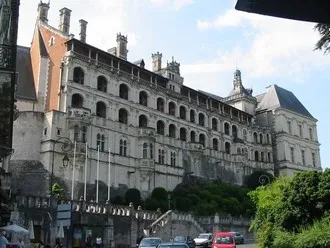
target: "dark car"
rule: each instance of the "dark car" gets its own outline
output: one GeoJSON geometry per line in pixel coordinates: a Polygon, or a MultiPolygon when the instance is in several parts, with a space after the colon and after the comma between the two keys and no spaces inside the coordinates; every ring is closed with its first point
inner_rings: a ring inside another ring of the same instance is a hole
{"type": "Polygon", "coordinates": [[[143,238],[141,241],[138,245],[139,248],[155,248],[160,244],[162,243],[162,239],[157,237],[146,237],[148,238],[143,238]]]}
{"type": "Polygon", "coordinates": [[[163,243],[159,244],[157,248],[189,248],[187,244],[183,243],[169,242],[165,242],[167,243],[163,243]]]}
{"type": "Polygon", "coordinates": [[[230,232],[233,236],[235,240],[236,244],[244,244],[244,237],[241,233],[237,232],[230,232]]]}
{"type": "Polygon", "coordinates": [[[183,243],[187,244],[189,248],[195,248],[195,241],[189,236],[176,236],[173,240],[173,242],[178,243],[183,243]]]}

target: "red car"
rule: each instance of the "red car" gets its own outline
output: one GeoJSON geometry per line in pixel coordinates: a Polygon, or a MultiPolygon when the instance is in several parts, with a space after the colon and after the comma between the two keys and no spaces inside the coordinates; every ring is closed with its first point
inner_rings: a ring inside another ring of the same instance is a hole
{"type": "Polygon", "coordinates": [[[213,237],[212,244],[212,248],[236,248],[236,245],[235,240],[232,233],[228,232],[216,232],[213,237]]]}

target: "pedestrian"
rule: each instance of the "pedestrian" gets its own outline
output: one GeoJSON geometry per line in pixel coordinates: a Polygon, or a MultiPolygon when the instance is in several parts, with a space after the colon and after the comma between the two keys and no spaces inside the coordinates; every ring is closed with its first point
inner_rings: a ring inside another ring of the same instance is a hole
{"type": "Polygon", "coordinates": [[[99,235],[96,239],[96,246],[97,248],[101,248],[102,244],[102,239],[99,235]]]}
{"type": "Polygon", "coordinates": [[[2,231],[0,235],[0,248],[6,248],[9,243],[7,238],[6,237],[6,232],[4,231],[2,231]]]}
{"type": "Polygon", "coordinates": [[[92,237],[89,233],[86,240],[86,248],[92,248],[92,237]]]}
{"type": "Polygon", "coordinates": [[[61,242],[59,238],[56,238],[55,247],[56,248],[62,248],[62,246],[61,242]]]}

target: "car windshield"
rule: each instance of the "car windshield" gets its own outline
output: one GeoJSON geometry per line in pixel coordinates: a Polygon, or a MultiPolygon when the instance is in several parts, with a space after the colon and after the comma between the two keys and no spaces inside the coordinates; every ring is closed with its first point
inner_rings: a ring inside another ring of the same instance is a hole
{"type": "Polygon", "coordinates": [[[162,243],[161,239],[143,239],[140,244],[140,246],[156,246],[161,243],[162,243]]]}
{"type": "Polygon", "coordinates": [[[174,241],[181,242],[185,242],[186,241],[186,237],[184,236],[176,236],[174,239],[174,241]]]}
{"type": "Polygon", "coordinates": [[[201,234],[197,237],[200,239],[208,239],[209,237],[209,235],[205,234],[201,234]]]}
{"type": "Polygon", "coordinates": [[[158,248],[187,248],[187,246],[186,245],[174,244],[172,245],[159,245],[158,248]]]}
{"type": "Polygon", "coordinates": [[[216,237],[215,239],[215,243],[218,244],[232,244],[233,242],[233,238],[230,236],[223,236],[221,237],[216,237]]]}

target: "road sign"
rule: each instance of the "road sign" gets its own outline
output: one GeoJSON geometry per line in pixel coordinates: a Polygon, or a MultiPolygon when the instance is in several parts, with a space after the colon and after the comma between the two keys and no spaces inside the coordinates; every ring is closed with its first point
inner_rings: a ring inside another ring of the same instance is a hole
{"type": "Polygon", "coordinates": [[[63,227],[68,227],[71,225],[72,211],[72,204],[70,203],[68,204],[59,204],[57,207],[57,226],[59,227],[62,222],[63,227]]]}

